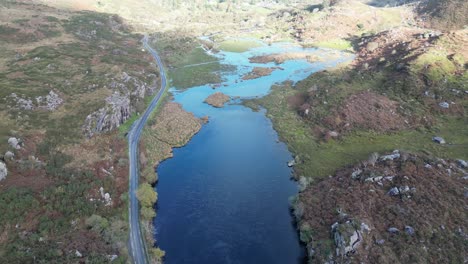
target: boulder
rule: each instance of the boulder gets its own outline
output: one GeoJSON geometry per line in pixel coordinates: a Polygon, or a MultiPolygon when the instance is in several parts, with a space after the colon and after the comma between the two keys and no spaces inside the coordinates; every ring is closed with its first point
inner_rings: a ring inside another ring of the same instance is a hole
{"type": "Polygon", "coordinates": [[[7,174],[8,174],[8,170],[7,169],[6,164],[0,161],[0,181],[6,178],[7,174]]]}
{"type": "Polygon", "coordinates": [[[439,102],[439,106],[442,108],[447,109],[450,107],[449,103],[445,102],[441,102],[440,104],[439,102]]]}
{"type": "Polygon", "coordinates": [[[413,227],[409,226],[405,226],[405,231],[408,235],[413,236],[415,233],[415,231],[413,227]]]}
{"type": "Polygon", "coordinates": [[[391,227],[387,229],[388,232],[392,234],[399,234],[400,230],[394,227],[391,227]]]}
{"type": "Polygon", "coordinates": [[[14,137],[10,137],[8,140],[8,144],[13,148],[15,149],[19,149],[21,148],[20,144],[20,140],[14,137]]]}
{"type": "Polygon", "coordinates": [[[437,143],[441,144],[445,144],[447,142],[441,137],[435,136],[437,137],[433,137],[432,140],[437,143]]]}
{"type": "Polygon", "coordinates": [[[10,160],[14,158],[15,154],[13,152],[9,151],[8,151],[4,154],[4,158],[7,160],[10,160]]]}
{"type": "Polygon", "coordinates": [[[388,155],[381,156],[380,159],[383,161],[390,160],[394,160],[400,158],[400,154],[398,150],[394,150],[392,154],[388,155]]]}
{"type": "Polygon", "coordinates": [[[460,167],[464,168],[468,168],[468,162],[464,160],[458,159],[457,162],[460,167]]]}

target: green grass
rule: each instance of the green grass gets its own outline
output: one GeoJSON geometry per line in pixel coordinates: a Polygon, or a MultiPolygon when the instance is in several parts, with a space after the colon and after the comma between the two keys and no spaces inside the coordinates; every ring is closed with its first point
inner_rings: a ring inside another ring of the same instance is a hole
{"type": "Polygon", "coordinates": [[[236,52],[241,53],[249,50],[252,48],[258,47],[262,46],[259,42],[251,40],[233,39],[227,39],[229,40],[225,40],[220,43],[218,48],[221,50],[229,52],[236,52]]]}
{"type": "Polygon", "coordinates": [[[222,81],[218,73],[222,68],[218,58],[208,54],[200,47],[195,46],[186,54],[178,54],[183,58],[172,66],[175,67],[169,71],[172,86],[182,89],[188,88],[201,85],[208,83],[217,83],[222,81]]]}
{"type": "Polygon", "coordinates": [[[352,50],[352,43],[349,41],[342,39],[332,39],[332,40],[317,42],[312,43],[312,46],[317,47],[323,48],[327,48],[339,50],[352,50]]]}
{"type": "MultiPolygon", "coordinates": [[[[371,131],[355,130],[345,135],[339,140],[321,141],[313,136],[311,129],[312,125],[303,121],[301,117],[287,105],[286,98],[296,93],[297,86],[294,90],[287,86],[275,86],[270,94],[263,98],[245,103],[254,109],[258,103],[267,109],[267,115],[272,121],[281,138],[288,146],[291,152],[299,156],[301,161],[295,168],[296,174],[314,178],[322,178],[333,173],[340,168],[366,159],[370,153],[375,152],[383,153],[397,149],[414,152],[422,152],[442,158],[468,159],[468,153],[466,149],[468,145],[468,130],[466,130],[468,119],[464,117],[460,118],[452,117],[439,117],[437,124],[430,129],[421,128],[416,130],[406,130],[393,133],[379,133],[371,131]],[[432,142],[432,136],[443,136],[449,144],[441,145],[432,142]]],[[[330,109],[322,109],[323,113],[319,116],[325,116],[330,109]]],[[[305,83],[298,83],[299,87],[305,83]]],[[[340,85],[338,82],[333,85],[340,85]]],[[[319,84],[323,84],[324,79],[319,84]]],[[[348,88],[353,86],[348,84],[348,88]]],[[[328,82],[332,82],[329,78],[328,82]]]]}

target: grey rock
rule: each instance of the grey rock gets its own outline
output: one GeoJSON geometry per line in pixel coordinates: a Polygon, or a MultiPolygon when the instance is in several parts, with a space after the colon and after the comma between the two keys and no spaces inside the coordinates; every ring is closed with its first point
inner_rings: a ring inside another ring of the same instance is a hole
{"type": "Polygon", "coordinates": [[[394,160],[400,158],[400,154],[398,150],[395,150],[392,154],[388,155],[381,156],[380,159],[383,161],[390,160],[394,160]]]}
{"type": "Polygon", "coordinates": [[[20,143],[20,140],[14,137],[10,137],[8,140],[8,144],[13,148],[16,149],[20,149],[21,147],[19,141],[20,143]]]}
{"type": "Polygon", "coordinates": [[[437,137],[433,137],[432,140],[437,143],[441,144],[445,144],[447,142],[441,137],[435,136],[437,137]]]}
{"type": "Polygon", "coordinates": [[[391,227],[387,229],[388,232],[394,234],[399,234],[400,230],[394,227],[391,227]]]}
{"type": "Polygon", "coordinates": [[[13,152],[9,151],[8,151],[4,154],[4,158],[7,160],[10,160],[14,158],[15,154],[13,152]]]}
{"type": "Polygon", "coordinates": [[[8,174],[8,170],[7,169],[6,164],[0,161],[0,181],[4,179],[5,179],[8,174]]]}
{"type": "Polygon", "coordinates": [[[464,160],[458,159],[457,162],[460,167],[464,168],[468,168],[468,162],[464,160]]]}
{"type": "Polygon", "coordinates": [[[332,232],[336,248],[336,255],[342,257],[347,255],[356,251],[357,248],[360,244],[362,240],[362,233],[358,230],[355,229],[351,221],[346,221],[348,222],[341,224],[335,222],[332,226],[332,232]]]}
{"type": "Polygon", "coordinates": [[[316,13],[319,12],[320,9],[318,8],[314,8],[312,12],[312,13],[316,13]]]}
{"type": "Polygon", "coordinates": [[[361,223],[361,231],[368,232],[372,231],[371,230],[371,229],[367,224],[363,223],[361,223]]]}
{"type": "Polygon", "coordinates": [[[84,133],[89,137],[91,137],[96,133],[107,132],[119,127],[122,124],[131,116],[132,111],[129,97],[115,93],[106,99],[106,106],[87,116],[83,129],[84,133]]]}
{"type": "Polygon", "coordinates": [[[34,106],[32,100],[19,97],[16,93],[12,93],[9,97],[15,102],[15,108],[25,110],[33,110],[34,108],[34,106]]]}
{"type": "Polygon", "coordinates": [[[296,165],[296,161],[293,159],[294,160],[290,160],[287,164],[288,167],[292,167],[296,165]]]}
{"type": "Polygon", "coordinates": [[[386,242],[385,241],[384,239],[378,239],[380,240],[376,240],[376,244],[381,245],[382,245],[386,242]]]}
{"type": "Polygon", "coordinates": [[[446,102],[443,102],[439,103],[439,106],[445,109],[448,109],[450,106],[450,104],[446,102]]]}
{"type": "Polygon", "coordinates": [[[390,189],[387,193],[388,195],[392,196],[396,196],[400,194],[399,189],[396,187],[394,187],[390,189]]]}
{"type": "Polygon", "coordinates": [[[408,235],[413,236],[415,233],[415,231],[413,227],[409,226],[405,226],[405,231],[408,235]]]}
{"type": "Polygon", "coordinates": [[[42,96],[36,97],[36,101],[39,108],[45,109],[51,111],[52,111],[58,108],[63,102],[63,100],[58,94],[51,90],[46,96],[42,96]]]}
{"type": "Polygon", "coordinates": [[[353,179],[357,179],[362,173],[362,170],[360,169],[358,169],[352,172],[354,173],[351,174],[351,178],[353,179]]]}

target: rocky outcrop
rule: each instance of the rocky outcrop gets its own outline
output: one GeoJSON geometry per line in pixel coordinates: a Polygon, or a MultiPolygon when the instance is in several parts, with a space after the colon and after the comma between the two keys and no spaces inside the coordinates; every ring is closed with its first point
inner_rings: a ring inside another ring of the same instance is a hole
{"type": "Polygon", "coordinates": [[[117,128],[127,120],[136,110],[135,104],[140,103],[144,97],[153,94],[156,90],[156,75],[150,73],[148,76],[153,77],[153,83],[150,85],[136,77],[131,76],[124,71],[119,78],[111,82],[109,86],[114,92],[113,94],[105,99],[105,106],[87,116],[82,128],[84,133],[88,138],[98,133],[111,131],[117,128]]]}
{"type": "Polygon", "coordinates": [[[26,98],[19,96],[15,93],[10,94],[9,98],[13,101],[12,108],[16,109],[25,110],[31,110],[42,109],[52,111],[58,108],[64,101],[58,94],[51,90],[47,95],[43,96],[39,96],[32,99],[30,98],[26,98]]]}
{"type": "Polygon", "coordinates": [[[58,94],[51,90],[46,96],[42,96],[36,97],[36,101],[38,106],[38,108],[46,109],[47,110],[52,111],[58,108],[63,102],[63,100],[58,94]]]}
{"type": "Polygon", "coordinates": [[[33,101],[29,99],[27,99],[20,97],[15,93],[11,93],[9,97],[14,103],[13,108],[17,109],[26,110],[30,110],[34,109],[33,101]]]}
{"type": "Polygon", "coordinates": [[[127,96],[123,96],[116,92],[112,95],[106,98],[106,106],[91,114],[87,116],[83,129],[86,136],[91,137],[96,133],[105,132],[110,131],[118,127],[126,121],[131,115],[132,111],[130,103],[130,98],[127,96]]]}
{"type": "Polygon", "coordinates": [[[360,244],[362,240],[362,233],[361,231],[354,221],[349,220],[341,224],[336,222],[331,226],[331,230],[336,248],[336,257],[345,257],[349,254],[355,252],[357,248],[360,244]]]}
{"type": "Polygon", "coordinates": [[[6,178],[7,174],[8,174],[8,170],[7,169],[6,164],[0,161],[0,181],[6,178]]]}

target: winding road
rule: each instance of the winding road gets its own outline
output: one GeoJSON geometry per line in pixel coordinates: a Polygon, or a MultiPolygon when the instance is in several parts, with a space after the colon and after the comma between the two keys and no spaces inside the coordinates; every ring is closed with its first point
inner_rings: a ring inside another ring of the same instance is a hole
{"type": "Polygon", "coordinates": [[[142,40],[143,45],[151,54],[157,63],[160,70],[161,84],[160,90],[158,92],[154,97],[144,113],[133,125],[128,135],[129,153],[129,158],[130,162],[129,169],[129,215],[130,229],[129,252],[133,260],[133,263],[140,264],[148,263],[147,254],[145,245],[140,227],[139,202],[137,199],[136,194],[139,184],[139,173],[138,150],[138,144],[144,126],[150,114],[154,110],[165,91],[167,82],[162,62],[157,52],[148,45],[148,38],[146,35],[142,40]]]}

